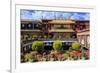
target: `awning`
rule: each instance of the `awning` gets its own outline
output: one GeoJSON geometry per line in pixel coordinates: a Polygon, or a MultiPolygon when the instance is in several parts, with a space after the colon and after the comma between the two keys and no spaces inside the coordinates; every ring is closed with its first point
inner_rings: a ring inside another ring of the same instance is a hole
{"type": "Polygon", "coordinates": [[[49,32],[76,32],[74,30],[70,29],[53,29],[49,30],[49,32]]]}
{"type": "Polygon", "coordinates": [[[48,23],[53,24],[74,24],[76,22],[72,20],[64,20],[60,19],[58,20],[53,20],[48,22],[48,23]]]}

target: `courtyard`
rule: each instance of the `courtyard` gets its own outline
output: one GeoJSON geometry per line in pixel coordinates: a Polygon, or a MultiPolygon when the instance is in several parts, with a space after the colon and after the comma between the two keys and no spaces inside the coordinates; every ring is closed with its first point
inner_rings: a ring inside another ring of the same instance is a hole
{"type": "Polygon", "coordinates": [[[90,16],[89,15],[88,13],[70,12],[63,12],[49,11],[45,11],[27,10],[21,10],[21,31],[20,29],[21,35],[20,41],[21,45],[21,63],[30,62],[37,62],[54,61],[65,61],[69,60],[70,61],[85,60],[89,60],[90,56],[89,55],[90,48],[89,39],[90,36],[89,31],[90,31],[89,26],[89,18],[86,18],[90,16]]]}

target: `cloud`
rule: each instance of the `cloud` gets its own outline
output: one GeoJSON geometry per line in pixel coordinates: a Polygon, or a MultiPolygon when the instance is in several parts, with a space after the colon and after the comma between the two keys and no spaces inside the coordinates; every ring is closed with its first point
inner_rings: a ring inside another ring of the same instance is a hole
{"type": "Polygon", "coordinates": [[[89,20],[90,16],[89,13],[77,13],[77,12],[73,14],[70,18],[70,19],[81,20],[89,20]]]}
{"type": "Polygon", "coordinates": [[[55,19],[54,12],[43,11],[42,14],[43,19],[55,19]]]}
{"type": "Polygon", "coordinates": [[[56,19],[54,18],[59,19],[67,19],[71,18],[69,19],[80,20],[89,20],[90,18],[90,14],[88,13],[83,12],[85,13],[82,12],[59,12],[47,11],[43,11],[29,10],[21,10],[21,19],[32,19],[36,20],[41,19],[56,19]]]}
{"type": "Polygon", "coordinates": [[[33,20],[37,19],[36,20],[41,19],[42,19],[42,11],[34,11],[32,14],[32,19],[35,19],[33,20]]]}
{"type": "Polygon", "coordinates": [[[69,19],[72,15],[74,13],[70,12],[64,12],[63,15],[64,20],[65,19],[69,19]]]}
{"type": "Polygon", "coordinates": [[[21,10],[21,19],[32,19],[32,12],[31,12],[28,10],[21,10]]]}

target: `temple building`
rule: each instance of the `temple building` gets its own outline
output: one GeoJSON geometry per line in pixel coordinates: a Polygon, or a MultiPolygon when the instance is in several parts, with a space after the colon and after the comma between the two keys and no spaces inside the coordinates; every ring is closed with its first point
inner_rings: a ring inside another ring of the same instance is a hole
{"type": "Polygon", "coordinates": [[[49,11],[33,10],[21,10],[21,21],[20,19],[21,27],[21,47],[22,49],[20,50],[25,50],[29,49],[31,50],[33,40],[34,41],[40,40],[43,41],[45,43],[45,47],[49,48],[50,46],[52,49],[52,45],[55,40],[59,40],[63,43],[63,47],[66,48],[70,48],[67,46],[71,46],[70,44],[74,41],[78,41],[80,42],[82,47],[89,48],[90,48],[90,40],[89,42],[90,36],[90,31],[89,27],[90,29],[89,16],[90,16],[89,13],[85,12],[70,12],[54,11],[49,11]]]}
{"type": "Polygon", "coordinates": [[[36,38],[40,39],[38,38],[45,39],[61,39],[59,40],[63,39],[61,40],[65,39],[76,38],[76,34],[74,30],[73,31],[73,27],[75,23],[75,21],[71,20],[43,20],[39,21],[27,20],[21,20],[21,33],[22,35],[29,34],[31,37],[32,35],[32,38],[38,37],[36,38]]]}
{"type": "Polygon", "coordinates": [[[90,48],[90,27],[89,20],[78,20],[77,22],[77,19],[75,24],[76,28],[75,29],[77,33],[77,37],[79,41],[80,42],[82,47],[90,48]]]}
{"type": "Polygon", "coordinates": [[[87,20],[72,20],[68,19],[66,20],[62,19],[64,20],[59,19],[59,20],[57,19],[55,20],[21,20],[21,42],[25,44],[30,43],[31,43],[36,40],[41,40],[47,43],[46,44],[48,44],[48,43],[51,44],[49,42],[53,42],[55,40],[61,40],[63,42],[67,42],[65,43],[69,42],[78,41],[80,42],[82,47],[84,47],[89,48],[90,46],[89,40],[90,38],[89,25],[89,21],[87,20]]]}

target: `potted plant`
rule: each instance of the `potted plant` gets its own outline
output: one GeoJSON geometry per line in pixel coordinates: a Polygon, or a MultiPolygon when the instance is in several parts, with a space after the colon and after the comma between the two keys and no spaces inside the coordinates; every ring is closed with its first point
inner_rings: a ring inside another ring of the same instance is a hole
{"type": "Polygon", "coordinates": [[[72,50],[70,54],[74,60],[78,60],[81,56],[80,45],[81,44],[77,41],[73,41],[75,42],[72,42],[71,50],[72,48],[72,50]]]}
{"type": "Polygon", "coordinates": [[[44,45],[43,41],[34,41],[32,44],[32,49],[33,51],[37,51],[39,53],[43,52],[44,45]]]}
{"type": "Polygon", "coordinates": [[[43,41],[34,41],[32,44],[32,50],[34,51],[31,52],[32,56],[36,57],[34,59],[40,60],[41,59],[44,47],[44,45],[43,41]]]}
{"type": "Polygon", "coordinates": [[[78,41],[74,41],[73,43],[72,41],[72,49],[76,51],[79,51],[80,49],[80,43],[78,41]]]}
{"type": "Polygon", "coordinates": [[[50,54],[54,54],[54,57],[56,61],[58,59],[59,61],[61,57],[61,53],[62,43],[60,40],[56,40],[55,42],[54,40],[53,47],[54,51],[50,54]]]}
{"type": "Polygon", "coordinates": [[[54,40],[53,47],[54,51],[61,51],[62,43],[60,40],[56,40],[55,42],[54,40]]]}

